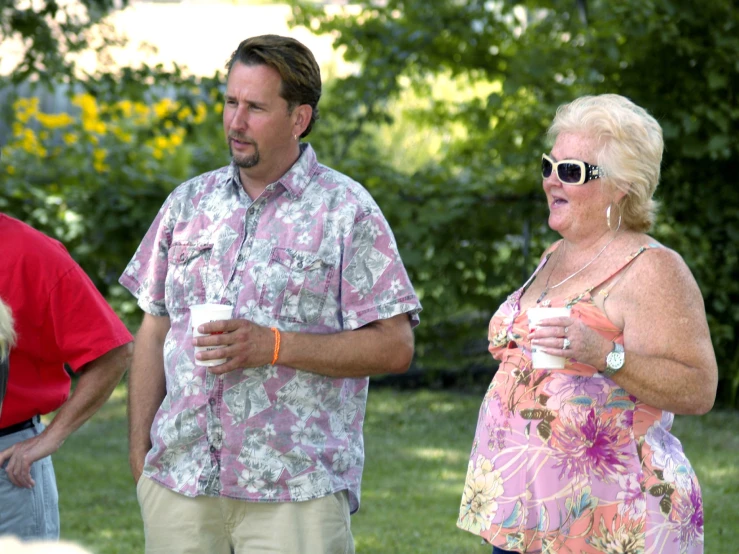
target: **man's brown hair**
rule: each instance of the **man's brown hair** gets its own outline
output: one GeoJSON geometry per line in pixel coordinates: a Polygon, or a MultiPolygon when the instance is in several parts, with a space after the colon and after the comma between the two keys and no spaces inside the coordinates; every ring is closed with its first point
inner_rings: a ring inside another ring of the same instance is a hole
{"type": "Polygon", "coordinates": [[[304,45],[293,38],[276,35],[262,35],[243,40],[233,53],[226,66],[229,76],[234,63],[241,63],[248,66],[266,65],[276,70],[280,75],[282,80],[280,94],[287,102],[289,112],[299,105],[306,104],[312,108],[311,120],[301,137],[306,137],[312,129],[314,122],[319,118],[318,105],[322,91],[320,69],[311,51],[304,45]]]}

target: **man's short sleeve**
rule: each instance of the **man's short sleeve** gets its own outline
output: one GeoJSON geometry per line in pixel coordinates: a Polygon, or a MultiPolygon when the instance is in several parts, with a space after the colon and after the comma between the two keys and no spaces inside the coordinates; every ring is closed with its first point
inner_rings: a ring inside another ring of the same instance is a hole
{"type": "Polygon", "coordinates": [[[86,274],[78,265],[74,264],[58,281],[49,293],[48,320],[45,324],[46,332],[42,335],[40,347],[48,352],[55,350],[57,359],[67,363],[76,371],[86,364],[96,359],[117,347],[131,342],[133,337],[123,324],[86,274]]]}
{"type": "Polygon", "coordinates": [[[344,329],[352,330],[379,319],[386,319],[404,313],[410,314],[412,327],[418,325],[421,307],[399,254],[395,240],[389,225],[380,211],[376,206],[353,224],[351,232],[345,238],[341,281],[341,303],[344,329]]]}
{"type": "Polygon", "coordinates": [[[135,296],[141,309],[152,315],[159,316],[165,316],[169,315],[165,305],[165,284],[167,272],[168,252],[172,235],[170,221],[172,195],[170,195],[147,232],[132,259],[118,281],[135,296]]]}

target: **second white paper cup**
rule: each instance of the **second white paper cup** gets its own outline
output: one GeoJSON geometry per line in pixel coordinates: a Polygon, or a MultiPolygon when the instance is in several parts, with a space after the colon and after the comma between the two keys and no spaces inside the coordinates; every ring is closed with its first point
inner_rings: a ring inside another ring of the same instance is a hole
{"type": "MultiPolygon", "coordinates": [[[[540,321],[547,319],[558,317],[570,317],[570,308],[535,307],[537,308],[530,308],[527,313],[530,328],[535,328],[540,321]]],[[[532,364],[535,369],[560,369],[564,368],[566,358],[552,355],[539,351],[532,347],[532,364]]]]}
{"type": "MultiPolygon", "coordinates": [[[[191,318],[193,337],[206,336],[206,334],[200,333],[196,330],[202,324],[214,321],[225,320],[231,319],[233,307],[230,305],[209,303],[190,306],[191,318]]],[[[225,363],[227,359],[201,360],[195,359],[195,364],[200,366],[213,367],[225,363]]],[[[202,352],[216,349],[217,347],[195,347],[195,352],[202,352]]]]}

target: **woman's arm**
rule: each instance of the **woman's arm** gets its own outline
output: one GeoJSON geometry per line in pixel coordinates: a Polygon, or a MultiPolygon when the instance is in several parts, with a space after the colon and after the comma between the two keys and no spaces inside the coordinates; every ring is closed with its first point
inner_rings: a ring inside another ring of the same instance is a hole
{"type": "MultiPolygon", "coordinates": [[[[666,248],[658,248],[644,253],[628,268],[603,305],[604,311],[617,328],[623,328],[624,364],[611,378],[628,392],[650,406],[680,414],[703,414],[711,409],[715,400],[718,377],[717,365],[711,340],[701,293],[688,267],[678,254],[666,248]]],[[[613,343],[578,320],[570,318],[551,318],[530,335],[532,342],[550,354],[570,357],[603,371],[606,366],[606,356],[613,347],[613,343]],[[571,344],[568,350],[561,350],[565,333],[571,344]]]]}
{"type": "MultiPolygon", "coordinates": [[[[615,288],[605,306],[606,313],[623,321],[625,360],[624,367],[613,375],[613,380],[646,404],[680,414],[703,414],[711,409],[715,400],[718,378],[717,365],[708,326],[703,299],[696,281],[682,258],[672,250],[661,248],[648,251],[638,259],[615,288]]],[[[602,369],[605,365],[605,359],[595,367],[602,369]]]]}

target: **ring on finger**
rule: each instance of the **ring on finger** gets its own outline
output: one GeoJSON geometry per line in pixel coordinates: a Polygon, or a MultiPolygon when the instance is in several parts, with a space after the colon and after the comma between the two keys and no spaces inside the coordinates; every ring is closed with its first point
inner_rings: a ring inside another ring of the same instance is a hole
{"type": "Polygon", "coordinates": [[[563,340],[563,350],[565,350],[569,349],[571,343],[569,339],[566,336],[563,340]]]}

